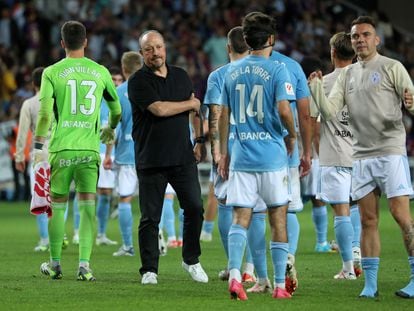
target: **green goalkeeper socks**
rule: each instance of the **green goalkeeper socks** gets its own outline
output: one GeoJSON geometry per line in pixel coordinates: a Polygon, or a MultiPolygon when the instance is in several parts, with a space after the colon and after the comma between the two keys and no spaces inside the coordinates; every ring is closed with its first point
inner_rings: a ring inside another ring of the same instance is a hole
{"type": "Polygon", "coordinates": [[[89,262],[92,250],[94,234],[95,230],[95,200],[79,200],[78,203],[80,215],[79,238],[79,262],[89,262]]]}
{"type": "Polygon", "coordinates": [[[61,258],[62,249],[62,245],[65,231],[65,212],[67,204],[66,202],[62,203],[52,202],[52,208],[53,214],[49,221],[49,236],[50,252],[50,256],[52,261],[59,262],[61,258]]]}

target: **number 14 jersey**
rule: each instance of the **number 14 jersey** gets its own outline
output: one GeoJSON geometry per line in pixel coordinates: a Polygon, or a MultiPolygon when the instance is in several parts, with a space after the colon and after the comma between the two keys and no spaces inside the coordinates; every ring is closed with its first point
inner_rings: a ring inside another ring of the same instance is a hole
{"type": "Polygon", "coordinates": [[[283,138],[285,131],[278,112],[277,102],[284,100],[293,101],[295,97],[290,78],[285,66],[278,64],[264,57],[251,55],[231,64],[226,74],[221,99],[222,104],[228,106],[231,112],[230,123],[234,125],[235,131],[235,140],[231,152],[230,169],[237,171],[275,171],[287,166],[288,162],[286,147],[283,138]]]}

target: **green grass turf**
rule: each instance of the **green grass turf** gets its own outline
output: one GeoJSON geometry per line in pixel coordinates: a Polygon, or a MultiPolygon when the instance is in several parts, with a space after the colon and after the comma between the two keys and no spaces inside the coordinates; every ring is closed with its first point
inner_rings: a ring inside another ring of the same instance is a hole
{"type": "MultiPolygon", "coordinates": [[[[227,289],[227,283],[219,280],[216,274],[225,267],[226,262],[216,226],[212,242],[202,244],[201,262],[210,278],[209,284],[200,284],[192,281],[190,277],[181,267],[181,249],[170,249],[165,257],[160,258],[158,286],[141,286],[138,271],[140,265],[137,244],[138,211],[136,198],[134,204],[134,242],[137,253],[135,257],[114,258],[112,254],[119,246],[106,246],[94,247],[91,264],[97,279],[96,283],[76,282],[77,262],[77,248],[71,244],[63,252],[62,265],[64,277],[62,280],[51,280],[40,274],[39,265],[48,259],[48,253],[35,253],[33,249],[38,239],[35,217],[28,213],[28,203],[14,203],[0,202],[0,310],[213,310],[297,310],[414,310],[414,300],[405,300],[395,296],[394,292],[408,284],[409,268],[399,229],[391,217],[384,203],[381,211],[380,228],[382,243],[382,251],[379,275],[379,286],[380,296],[378,300],[367,300],[357,298],[363,286],[363,278],[353,281],[338,281],[333,279],[333,275],[341,269],[341,262],[338,254],[318,254],[314,252],[315,235],[311,218],[311,210],[309,203],[299,215],[301,226],[301,234],[297,256],[297,266],[299,281],[299,287],[292,300],[281,301],[272,299],[270,295],[250,294],[248,301],[230,301],[227,289]]],[[[108,237],[121,241],[117,220],[110,220],[108,226],[108,237]]],[[[72,238],[72,218],[70,214],[67,224],[68,237],[72,238]]],[[[330,210],[329,238],[334,239],[332,225],[332,214],[330,210]]]]}

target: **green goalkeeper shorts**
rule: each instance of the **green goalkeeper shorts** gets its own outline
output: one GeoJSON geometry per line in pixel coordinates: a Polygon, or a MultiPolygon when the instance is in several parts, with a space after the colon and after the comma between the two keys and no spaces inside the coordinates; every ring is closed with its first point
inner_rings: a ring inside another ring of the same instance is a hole
{"type": "Polygon", "coordinates": [[[75,185],[75,189],[77,193],[96,193],[97,184],[100,161],[100,157],[99,153],[93,151],[69,150],[65,150],[49,154],[49,160],[51,168],[50,183],[50,192],[52,196],[65,196],[69,194],[71,182],[74,181],[75,185]]]}

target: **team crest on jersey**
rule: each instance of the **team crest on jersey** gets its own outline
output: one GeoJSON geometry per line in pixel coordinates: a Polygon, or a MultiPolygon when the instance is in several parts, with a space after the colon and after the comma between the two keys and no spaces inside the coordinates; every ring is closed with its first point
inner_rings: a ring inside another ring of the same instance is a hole
{"type": "Polygon", "coordinates": [[[336,116],[337,116],[337,121],[346,126],[348,126],[349,114],[347,109],[346,108],[338,112],[336,116]]]}
{"type": "Polygon", "coordinates": [[[371,73],[370,78],[372,84],[377,85],[379,84],[381,80],[381,76],[380,73],[376,72],[372,72],[374,73],[371,73]]]}
{"type": "Polygon", "coordinates": [[[286,174],[283,178],[283,185],[288,185],[289,183],[289,178],[286,174]]]}
{"type": "Polygon", "coordinates": [[[290,95],[294,95],[293,87],[291,83],[285,82],[285,89],[287,94],[290,95]]]}

